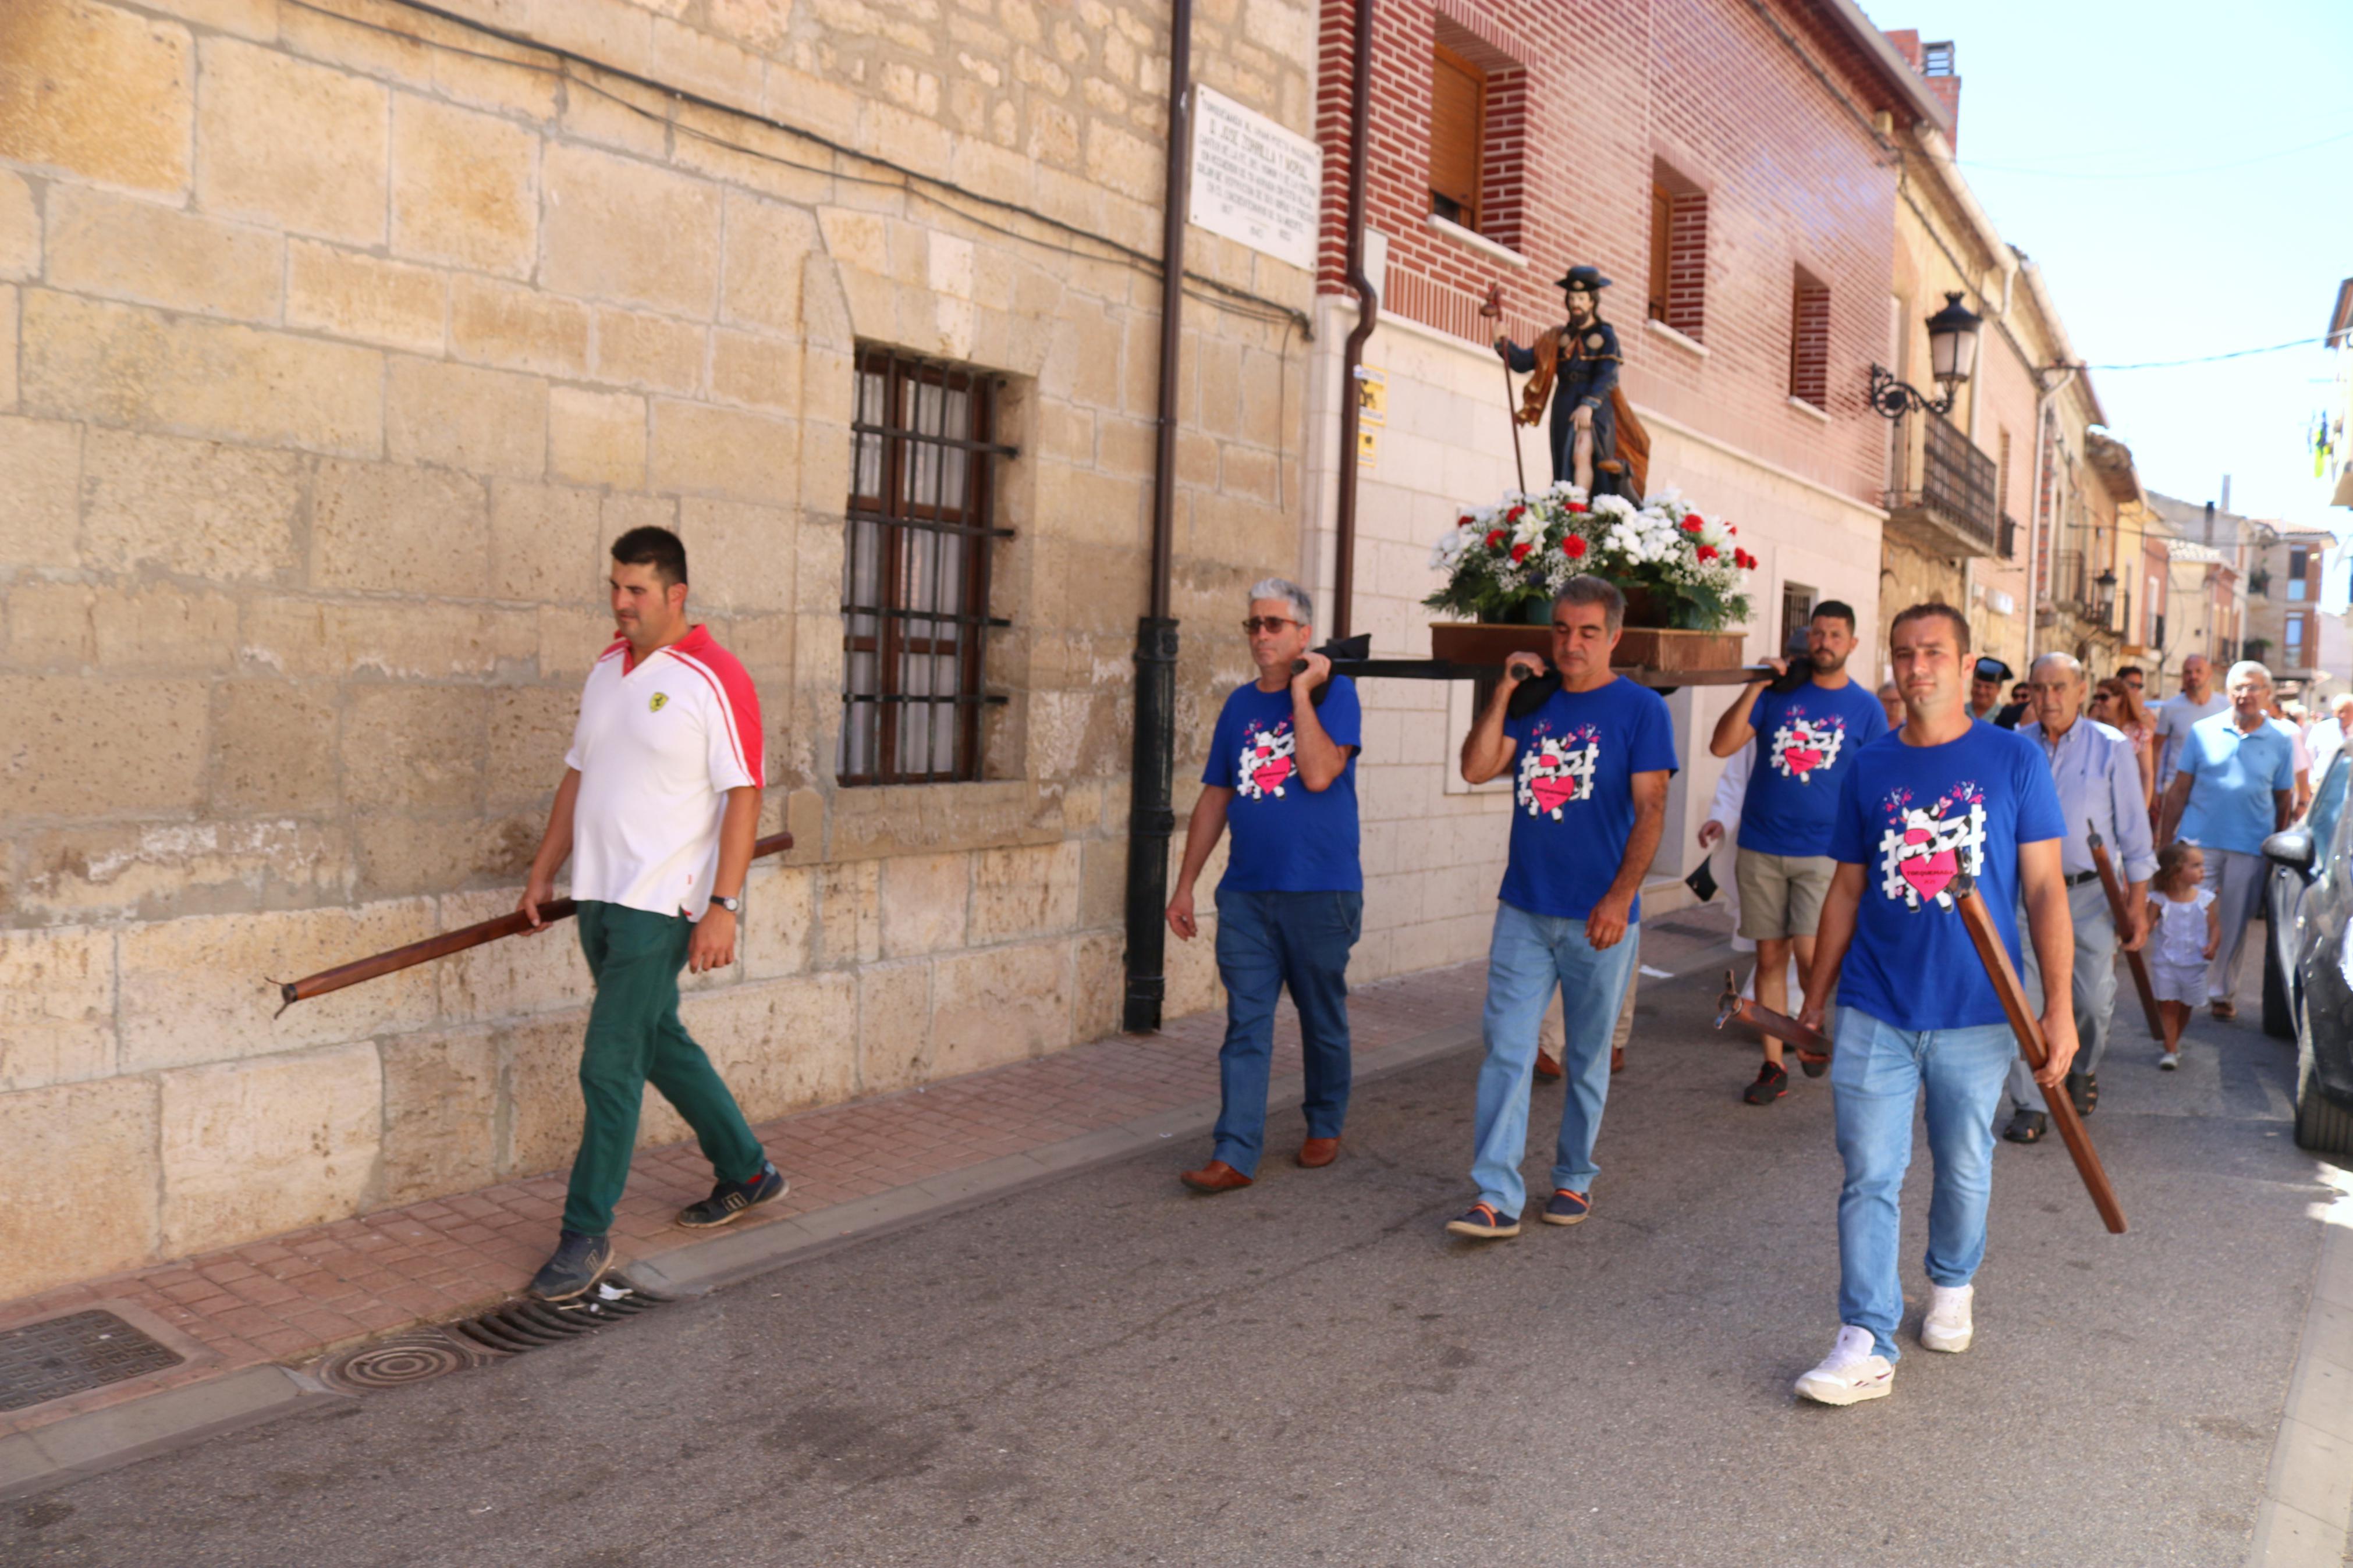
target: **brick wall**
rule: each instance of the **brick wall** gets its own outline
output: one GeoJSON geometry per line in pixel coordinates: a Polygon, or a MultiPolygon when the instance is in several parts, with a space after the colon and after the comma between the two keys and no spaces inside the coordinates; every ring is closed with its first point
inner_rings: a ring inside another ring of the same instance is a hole
{"type": "MultiPolygon", "coordinates": [[[[1512,333],[1524,342],[1559,312],[1554,280],[1568,264],[1590,261],[1616,280],[1603,310],[1620,326],[1630,396],[1862,500],[1877,498],[1884,460],[1861,413],[1868,363],[1885,354],[1885,307],[1894,199],[1894,150],[1858,116],[1887,107],[1905,124],[1909,114],[1806,3],[1778,4],[1769,21],[1738,0],[1649,0],[1631,5],[1542,0],[1443,0],[1436,6],[1384,6],[1376,26],[1367,222],[1390,238],[1384,308],[1482,343],[1489,335],[1475,309],[1492,283],[1504,283],[1512,333]],[[1426,224],[1430,62],[1440,28],[1475,36],[1496,58],[1518,62],[1522,79],[1510,79],[1510,138],[1494,148],[1525,186],[1498,237],[1529,261],[1517,268],[1426,224]],[[1704,365],[1641,333],[1654,163],[1663,161],[1687,187],[1676,221],[1704,226],[1705,257],[1681,256],[1672,323],[1703,323],[1710,356],[1704,365]],[[1792,271],[1802,267],[1830,294],[1822,360],[1831,428],[1788,408],[1792,271]]],[[[1353,5],[1335,0],[1324,6],[1319,52],[1317,133],[1327,152],[1323,289],[1340,292],[1353,5]]]]}
{"type": "MultiPolygon", "coordinates": [[[[587,982],[569,934],[505,943],[271,1016],[265,984],[507,910],[543,820],[582,676],[610,632],[599,584],[608,539],[638,522],[677,527],[691,547],[694,606],[755,677],[768,723],[767,830],[788,826],[800,846],[753,879],[741,963],[691,985],[686,1015],[755,1115],[914,1084],[1086,1038],[1113,1025],[1119,991],[1129,649],[1144,595],[1160,282],[1093,237],[1156,251],[1167,48],[1160,9],[976,0],[934,8],[680,6],[575,0],[533,11],[534,47],[383,0],[16,1],[0,13],[0,715],[9,730],[0,907],[0,1140],[16,1173],[0,1230],[6,1293],[563,1163],[577,1122],[573,1068],[587,982]],[[1007,464],[989,684],[1014,698],[992,721],[985,783],[859,791],[833,785],[852,353],[868,341],[1003,373],[1007,464]],[[827,147],[858,147],[964,193],[827,147]]],[[[1187,308],[1175,600],[1189,628],[1229,624],[1247,582],[1296,553],[1303,341],[1279,315],[1187,308]]],[[[1202,77],[1298,129],[1307,126],[1305,9],[1254,0],[1200,7],[1202,77]]],[[[1244,660],[1238,638],[1192,634],[1180,674],[1182,743],[1196,749],[1244,660]]],[[[1295,309],[1309,303],[1309,278],[1196,230],[1192,268],[1295,309]]],[[[1173,944],[1172,1009],[1213,999],[1208,943],[1173,944]]],[[[682,1133],[655,1100],[643,1137],[682,1133]]]]}

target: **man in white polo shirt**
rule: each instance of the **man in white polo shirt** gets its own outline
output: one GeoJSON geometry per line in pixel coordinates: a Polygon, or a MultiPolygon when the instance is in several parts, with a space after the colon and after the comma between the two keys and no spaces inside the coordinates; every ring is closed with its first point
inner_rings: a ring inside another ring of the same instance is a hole
{"type": "Polygon", "coordinates": [[[764,779],[763,730],[755,690],[741,665],[686,615],[687,565],[683,543],[667,529],[637,527],[612,545],[611,603],[619,633],[588,674],[562,783],[519,907],[539,927],[538,907],[553,899],[555,873],[571,859],[580,938],[596,987],[579,1073],[586,1110],[556,1249],[529,1288],[542,1300],[566,1300],[586,1293],[613,1265],[608,1228],[629,1169],[645,1085],[651,1083],[693,1129],[718,1180],[710,1198],[681,1211],[677,1223],[692,1228],[723,1225],[786,1190],[727,1087],[678,1017],[680,967],[700,973],[734,963],[740,897],[753,851],[764,779]]]}

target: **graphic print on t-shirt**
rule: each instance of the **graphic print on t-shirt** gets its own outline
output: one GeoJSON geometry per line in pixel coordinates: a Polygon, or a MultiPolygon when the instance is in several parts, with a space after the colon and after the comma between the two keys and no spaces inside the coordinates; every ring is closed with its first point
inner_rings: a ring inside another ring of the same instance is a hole
{"type": "Polygon", "coordinates": [[[1560,822],[1565,805],[1590,797],[1599,753],[1599,731],[1592,724],[1582,724],[1560,735],[1553,734],[1549,723],[1538,722],[1521,752],[1515,787],[1516,803],[1532,816],[1547,816],[1560,822]]]}
{"type": "Polygon", "coordinates": [[[1245,727],[1236,769],[1236,793],[1244,799],[1282,798],[1294,773],[1295,738],[1288,720],[1269,727],[1253,723],[1245,727]]]}
{"type": "Polygon", "coordinates": [[[1845,734],[1844,719],[1832,715],[1809,718],[1799,707],[1788,710],[1783,722],[1772,732],[1769,755],[1772,768],[1781,775],[1808,784],[1816,772],[1827,773],[1836,763],[1845,734]]]}
{"type": "Polygon", "coordinates": [[[1886,823],[1880,843],[1883,896],[1916,911],[1930,903],[1946,910],[1956,906],[1947,886],[1957,873],[1965,871],[1974,879],[1982,872],[1986,819],[1984,791],[1974,782],[1954,784],[1927,808],[1915,806],[1911,790],[1898,788],[1881,802],[1886,823]]]}

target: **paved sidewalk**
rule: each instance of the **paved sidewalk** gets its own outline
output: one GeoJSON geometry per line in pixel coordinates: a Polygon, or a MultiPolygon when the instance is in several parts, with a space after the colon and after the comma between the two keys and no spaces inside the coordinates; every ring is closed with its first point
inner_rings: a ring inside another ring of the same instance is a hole
{"type": "MultiPolygon", "coordinates": [[[[1215,1113],[1221,1008],[1177,1018],[1155,1036],[1123,1035],[919,1089],[799,1113],[756,1128],[792,1190],[715,1237],[677,1229],[672,1215],[709,1192],[710,1173],[691,1142],[640,1152],[616,1219],[617,1250],[650,1282],[705,1281],[774,1265],[781,1254],[1006,1189],[942,1180],[1152,1120],[1171,1141],[1170,1173],[1208,1154],[1169,1129],[1204,1132],[1215,1113]],[[744,1237],[782,1224],[803,1234],[765,1246],[744,1237]],[[681,1268],[681,1250],[736,1260],[681,1268]]],[[[469,1316],[517,1294],[544,1258],[557,1232],[565,1179],[554,1173],[291,1233],[154,1268],[0,1304],[0,1330],[97,1304],[128,1307],[178,1337],[191,1359],[174,1369],[0,1415],[0,1439],[271,1363],[292,1366],[406,1327],[469,1316]]],[[[1441,1036],[1449,1047],[1476,1034],[1484,966],[1472,963],[1361,986],[1350,1005],[1356,1052],[1377,1068],[1385,1052],[1409,1066],[1419,1054],[1395,1049],[1441,1036]]],[[[1643,934],[1642,964],[1672,973],[1723,960],[1729,924],[1719,906],[1652,918],[1643,934]]],[[[1277,1027],[1276,1094],[1298,1068],[1296,1018],[1286,1002],[1277,1027]]]]}

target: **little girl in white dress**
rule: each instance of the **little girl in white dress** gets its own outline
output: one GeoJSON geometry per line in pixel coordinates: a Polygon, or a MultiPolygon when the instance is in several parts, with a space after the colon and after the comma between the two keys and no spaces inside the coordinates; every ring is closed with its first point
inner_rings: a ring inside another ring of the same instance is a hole
{"type": "Polygon", "coordinates": [[[2168,1070],[2179,1068],[2180,1037],[2196,1005],[2205,994],[2207,968],[2220,942],[2220,921],[2213,893],[2202,886],[2203,858],[2197,846],[2177,839],[2160,852],[2149,900],[2151,982],[2166,1035],[2159,1067],[2168,1070]]]}

